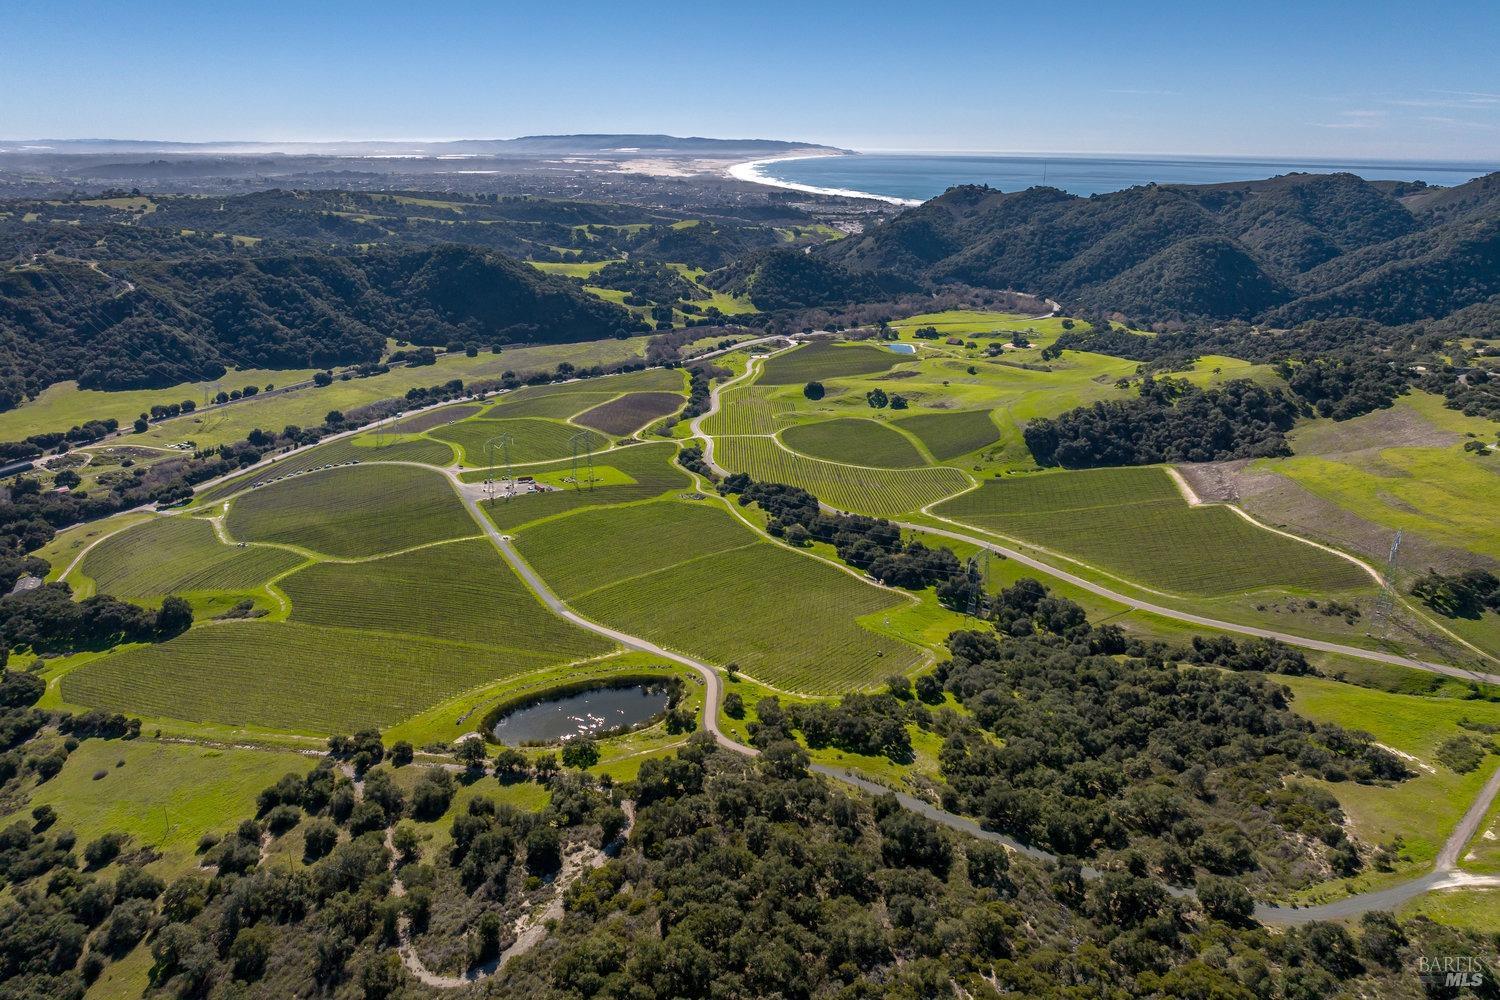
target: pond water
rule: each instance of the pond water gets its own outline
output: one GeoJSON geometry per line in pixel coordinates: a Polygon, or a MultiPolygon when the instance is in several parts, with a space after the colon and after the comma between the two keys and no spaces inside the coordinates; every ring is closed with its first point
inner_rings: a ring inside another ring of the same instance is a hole
{"type": "Polygon", "coordinates": [[[905,343],[892,343],[887,345],[891,351],[901,354],[916,354],[916,345],[905,343]]]}
{"type": "Polygon", "coordinates": [[[506,714],[496,721],[491,730],[492,738],[510,747],[530,743],[554,743],[582,735],[591,735],[637,726],[666,711],[670,700],[670,690],[664,685],[638,685],[596,688],[566,694],[520,708],[506,714]]]}

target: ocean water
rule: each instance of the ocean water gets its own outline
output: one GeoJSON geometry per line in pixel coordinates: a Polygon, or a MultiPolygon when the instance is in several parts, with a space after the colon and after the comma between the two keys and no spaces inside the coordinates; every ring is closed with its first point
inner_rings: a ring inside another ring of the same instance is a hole
{"type": "Polygon", "coordinates": [[[1456,185],[1500,168],[1500,163],[1308,160],[1304,161],[1213,158],[1116,158],[1069,156],[1043,156],[865,154],[765,161],[751,169],[755,179],[769,183],[841,193],[865,193],[891,200],[925,201],[960,183],[984,184],[1008,192],[1046,184],[1084,197],[1149,183],[1205,184],[1261,179],[1291,172],[1351,172],[1370,180],[1419,180],[1435,185],[1456,185]]]}

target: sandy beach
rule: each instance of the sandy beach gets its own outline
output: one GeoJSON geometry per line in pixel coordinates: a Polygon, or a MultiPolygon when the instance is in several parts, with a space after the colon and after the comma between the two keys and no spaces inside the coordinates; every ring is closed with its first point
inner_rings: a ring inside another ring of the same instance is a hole
{"type": "Polygon", "coordinates": [[[758,159],[734,164],[725,171],[728,176],[737,180],[806,193],[874,200],[902,206],[913,206],[921,204],[920,200],[906,199],[847,189],[825,188],[779,180],[765,175],[761,169],[768,165],[786,161],[819,158],[823,156],[845,154],[804,154],[800,155],[758,159]]]}

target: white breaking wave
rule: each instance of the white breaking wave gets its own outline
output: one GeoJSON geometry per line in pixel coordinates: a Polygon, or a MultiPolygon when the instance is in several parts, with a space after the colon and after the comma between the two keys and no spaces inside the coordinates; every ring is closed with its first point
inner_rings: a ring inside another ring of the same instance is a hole
{"type": "Polygon", "coordinates": [[[828,188],[791,182],[768,176],[761,171],[767,165],[786,161],[819,158],[824,155],[842,155],[838,154],[811,154],[760,159],[735,164],[728,169],[728,175],[739,180],[784,189],[824,195],[868,199],[904,206],[913,206],[923,204],[920,200],[908,199],[848,189],[828,188]]]}

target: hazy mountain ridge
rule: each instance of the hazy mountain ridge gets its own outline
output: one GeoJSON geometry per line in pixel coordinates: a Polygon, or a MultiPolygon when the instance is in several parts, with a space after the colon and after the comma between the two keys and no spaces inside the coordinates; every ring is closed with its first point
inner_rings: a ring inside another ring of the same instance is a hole
{"type": "Polygon", "coordinates": [[[816,143],[753,138],[731,139],[628,133],[598,133],[594,134],[531,135],[505,139],[277,141],[245,141],[235,140],[192,142],[167,140],[77,139],[0,139],[0,153],[25,154],[190,154],[214,156],[429,156],[462,155],[489,156],[581,155],[692,155],[715,156],[761,155],[799,151],[851,152],[816,143]]]}

